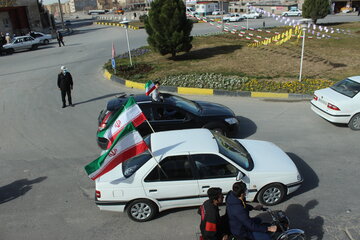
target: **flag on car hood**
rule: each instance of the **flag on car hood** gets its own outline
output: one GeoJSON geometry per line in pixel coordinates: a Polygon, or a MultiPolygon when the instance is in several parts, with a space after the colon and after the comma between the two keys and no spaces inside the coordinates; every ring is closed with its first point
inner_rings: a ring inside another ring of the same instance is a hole
{"type": "Polygon", "coordinates": [[[116,139],[110,149],[106,150],[106,152],[98,158],[92,162],[85,166],[85,170],[90,178],[93,180],[112,170],[114,168],[119,164],[129,159],[142,153],[148,149],[148,147],[145,142],[132,123],[125,126],[116,139]]]}
{"type": "Polygon", "coordinates": [[[148,97],[149,96],[151,92],[155,89],[155,87],[154,83],[150,80],[145,84],[145,93],[148,97]]]}
{"type": "Polygon", "coordinates": [[[107,148],[111,148],[110,147],[116,138],[117,136],[125,126],[131,122],[132,122],[135,127],[139,126],[142,123],[146,120],[146,118],[139,106],[136,103],[133,97],[130,97],[122,108],[118,110],[118,111],[112,118],[107,125],[107,128],[106,128],[98,133],[98,137],[102,137],[108,139],[109,141],[107,148]]]}

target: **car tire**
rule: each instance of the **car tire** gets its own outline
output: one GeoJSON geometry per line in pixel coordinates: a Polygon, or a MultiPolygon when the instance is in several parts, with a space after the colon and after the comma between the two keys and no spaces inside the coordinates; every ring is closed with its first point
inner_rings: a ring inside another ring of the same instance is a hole
{"type": "Polygon", "coordinates": [[[289,14],[284,14],[285,17],[289,16],[287,15],[289,14]]]}
{"type": "Polygon", "coordinates": [[[46,39],[42,42],[46,45],[49,44],[49,40],[47,39],[46,39]]]}
{"type": "Polygon", "coordinates": [[[259,203],[266,206],[270,206],[275,205],[281,202],[283,199],[285,195],[285,190],[283,185],[278,183],[274,183],[266,186],[261,189],[257,196],[257,199],[259,203]]]}
{"type": "Polygon", "coordinates": [[[149,221],[154,218],[158,211],[156,204],[149,200],[145,199],[138,199],[140,200],[135,200],[130,203],[127,207],[127,213],[130,219],[131,219],[137,222],[144,222],[149,221]]]}
{"type": "Polygon", "coordinates": [[[353,130],[360,130],[360,113],[358,113],[354,115],[351,119],[348,124],[349,128],[353,130]]]}
{"type": "Polygon", "coordinates": [[[13,54],[14,53],[14,49],[12,48],[10,48],[6,50],[7,54],[13,54]]]}
{"type": "Polygon", "coordinates": [[[296,16],[300,17],[302,15],[300,13],[296,16]]]}

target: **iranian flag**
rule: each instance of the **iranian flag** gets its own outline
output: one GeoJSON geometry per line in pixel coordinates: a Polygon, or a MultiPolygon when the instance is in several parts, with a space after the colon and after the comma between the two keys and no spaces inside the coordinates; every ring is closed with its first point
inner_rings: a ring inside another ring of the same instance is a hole
{"type": "Polygon", "coordinates": [[[110,171],[114,168],[119,164],[129,159],[142,153],[148,149],[148,147],[141,136],[137,131],[133,124],[129,122],[129,124],[125,126],[116,139],[113,145],[105,153],[95,160],[89,164],[84,167],[89,177],[94,180],[106,173],[110,171]]]}
{"type": "Polygon", "coordinates": [[[145,84],[145,93],[148,97],[149,96],[151,92],[155,89],[155,87],[154,83],[150,80],[145,84]]]}
{"type": "Polygon", "coordinates": [[[98,137],[102,137],[108,139],[109,141],[107,148],[111,148],[110,147],[118,135],[124,127],[130,123],[132,123],[136,127],[138,126],[146,120],[146,118],[139,106],[136,103],[133,97],[130,97],[123,107],[118,111],[112,119],[107,125],[108,127],[98,133],[98,137]]]}

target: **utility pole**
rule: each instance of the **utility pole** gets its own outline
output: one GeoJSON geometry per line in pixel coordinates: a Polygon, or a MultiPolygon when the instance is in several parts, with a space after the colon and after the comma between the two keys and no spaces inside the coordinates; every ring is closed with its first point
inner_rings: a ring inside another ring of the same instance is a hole
{"type": "Polygon", "coordinates": [[[62,8],[60,0],[58,0],[58,4],[61,18],[62,27],[63,31],[65,28],[64,24],[63,15],[62,8]]]}

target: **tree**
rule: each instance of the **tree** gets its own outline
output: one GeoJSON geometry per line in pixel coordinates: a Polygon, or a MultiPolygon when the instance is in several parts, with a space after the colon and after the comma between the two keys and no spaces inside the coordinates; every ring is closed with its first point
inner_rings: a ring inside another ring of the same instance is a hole
{"type": "Polygon", "coordinates": [[[151,4],[148,16],[145,20],[145,28],[148,35],[147,41],[151,48],[162,55],[171,54],[173,59],[178,52],[188,52],[192,47],[191,43],[192,39],[190,35],[193,25],[192,21],[186,18],[186,9],[183,0],[154,0],[151,4]]]}
{"type": "Polygon", "coordinates": [[[314,24],[316,24],[317,20],[326,17],[330,11],[330,5],[329,0],[305,0],[304,4],[302,6],[302,15],[306,18],[310,18],[312,19],[314,24]]]}

